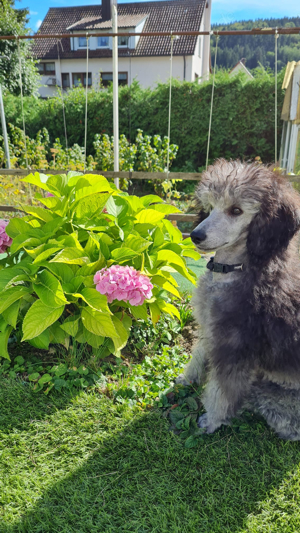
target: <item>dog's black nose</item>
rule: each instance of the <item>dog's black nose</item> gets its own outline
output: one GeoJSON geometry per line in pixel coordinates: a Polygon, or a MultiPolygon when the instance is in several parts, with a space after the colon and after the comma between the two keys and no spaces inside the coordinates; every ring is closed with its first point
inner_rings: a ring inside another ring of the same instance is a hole
{"type": "Polygon", "coordinates": [[[196,227],[196,229],[192,231],[191,235],[190,235],[192,240],[196,245],[201,243],[202,242],[206,239],[206,234],[204,230],[202,229],[197,229],[196,227]]]}

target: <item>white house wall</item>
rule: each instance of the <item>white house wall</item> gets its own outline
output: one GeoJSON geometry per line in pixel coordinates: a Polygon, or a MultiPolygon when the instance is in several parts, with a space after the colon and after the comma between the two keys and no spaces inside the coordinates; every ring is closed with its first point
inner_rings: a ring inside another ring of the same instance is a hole
{"type": "MultiPolygon", "coordinates": [[[[135,78],[142,87],[153,87],[160,82],[164,83],[170,78],[170,57],[143,57],[119,58],[119,72],[128,72],[128,84],[130,85],[135,78]]],[[[55,60],[55,76],[42,76],[41,81],[42,85],[46,85],[49,78],[56,78],[59,85],[61,81],[60,64],[62,73],[69,73],[70,81],[72,85],[72,73],[86,73],[86,59],[77,59],[75,60],[61,60],[61,63],[55,60]]],[[[99,77],[100,72],[112,72],[112,58],[102,58],[100,59],[89,59],[89,70],[92,74],[92,84],[95,89],[99,88],[99,77]]],[[[185,81],[195,81],[195,74],[201,77],[201,58],[195,55],[193,56],[185,56],[185,81]]],[[[172,68],[173,77],[181,81],[184,80],[184,56],[174,56],[172,68]]],[[[41,86],[39,92],[42,97],[54,96],[57,90],[55,86],[41,86]]]]}

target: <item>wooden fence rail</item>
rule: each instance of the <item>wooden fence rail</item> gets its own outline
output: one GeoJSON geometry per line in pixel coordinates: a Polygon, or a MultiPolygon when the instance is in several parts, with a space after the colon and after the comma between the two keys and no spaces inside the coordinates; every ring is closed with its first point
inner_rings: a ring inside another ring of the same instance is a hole
{"type": "MultiPolygon", "coordinates": [[[[107,171],[91,170],[82,172],[82,174],[88,174],[101,175],[107,178],[123,178],[127,179],[156,180],[174,179],[200,181],[201,177],[201,173],[170,172],[153,172],[117,171],[119,172],[111,171],[107,171]]],[[[0,169],[0,175],[7,176],[27,176],[28,174],[37,172],[52,175],[66,174],[68,170],[39,169],[17,169],[0,169]]]]}
{"type": "MultiPolygon", "coordinates": [[[[81,174],[92,174],[101,175],[107,178],[123,178],[130,179],[153,180],[160,179],[158,180],[173,179],[200,181],[201,179],[201,173],[170,172],[171,173],[153,172],[140,172],[120,171],[116,172],[112,171],[86,171],[81,174]]],[[[0,169],[0,175],[7,176],[25,176],[32,172],[44,173],[48,175],[53,175],[64,174],[68,171],[64,170],[40,169],[0,169]]],[[[196,222],[197,214],[174,213],[165,217],[172,221],[187,222],[196,222]]],[[[22,210],[13,206],[0,205],[0,212],[21,212],[22,210]]],[[[300,183],[300,176],[287,175],[286,178],[293,183],[300,183]]]]}

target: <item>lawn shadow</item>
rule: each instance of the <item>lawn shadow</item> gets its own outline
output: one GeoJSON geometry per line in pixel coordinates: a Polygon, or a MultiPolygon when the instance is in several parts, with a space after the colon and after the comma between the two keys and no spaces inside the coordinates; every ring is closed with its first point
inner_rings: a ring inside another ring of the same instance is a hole
{"type": "MultiPolygon", "coordinates": [[[[105,433],[101,439],[99,426],[90,426],[91,438],[99,431],[99,441],[93,445],[79,467],[73,468],[71,452],[68,460],[69,468],[65,468],[64,472],[14,524],[2,526],[1,533],[74,533],[230,533],[241,532],[249,514],[258,512],[258,503],[268,497],[300,460],[300,444],[281,441],[259,420],[255,418],[240,434],[228,427],[220,430],[193,449],[185,449],[179,437],[170,432],[168,423],[158,411],[136,413],[131,421],[125,406],[126,417],[121,417],[121,407],[115,411],[116,417],[111,427],[112,437],[105,433]]],[[[96,400],[99,404],[99,417],[104,416],[103,401],[109,411],[114,409],[110,401],[101,397],[96,400]]],[[[60,431],[70,434],[70,427],[62,427],[60,431]]],[[[57,460],[62,461],[63,450],[57,460]]]]}
{"type": "Polygon", "coordinates": [[[34,393],[31,388],[29,383],[2,377],[0,379],[0,430],[3,432],[8,432],[12,430],[20,429],[25,426],[29,422],[35,420],[42,420],[58,410],[63,409],[77,396],[78,392],[75,388],[71,391],[52,393],[49,397],[42,393],[34,393]]]}

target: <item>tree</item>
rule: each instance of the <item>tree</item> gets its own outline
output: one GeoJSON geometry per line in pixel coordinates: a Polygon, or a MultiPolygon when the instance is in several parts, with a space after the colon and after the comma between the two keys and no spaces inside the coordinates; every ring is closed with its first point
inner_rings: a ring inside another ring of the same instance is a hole
{"type": "MultiPolygon", "coordinates": [[[[30,41],[26,40],[0,40],[0,84],[6,88],[10,92],[15,95],[20,95],[20,72],[19,55],[21,60],[21,70],[23,91],[24,95],[36,94],[39,83],[39,75],[35,66],[35,61],[32,55],[31,49],[32,45],[30,41]]],[[[29,13],[27,9],[15,9],[14,4],[14,0],[0,0],[0,35],[23,35],[30,31],[26,28],[27,18],[29,13]]]]}

